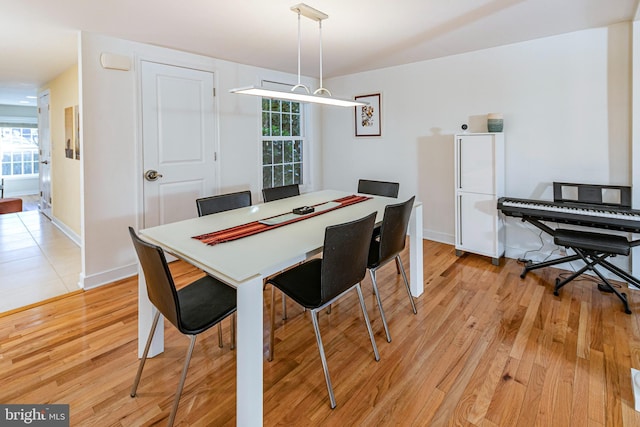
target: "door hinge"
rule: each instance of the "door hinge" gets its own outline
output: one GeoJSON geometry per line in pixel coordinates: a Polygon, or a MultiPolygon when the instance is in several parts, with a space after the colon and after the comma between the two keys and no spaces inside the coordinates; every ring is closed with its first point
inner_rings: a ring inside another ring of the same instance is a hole
{"type": "Polygon", "coordinates": [[[213,97],[216,97],[216,88],[213,88],[213,97]]]}
{"type": "Polygon", "coordinates": [[[217,161],[217,152],[214,152],[214,161],[217,161]]]}

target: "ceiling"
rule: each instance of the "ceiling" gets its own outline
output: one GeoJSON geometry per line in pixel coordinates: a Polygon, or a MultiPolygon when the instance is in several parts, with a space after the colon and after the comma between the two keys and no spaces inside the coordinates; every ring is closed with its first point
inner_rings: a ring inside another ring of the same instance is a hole
{"type": "MultiPolygon", "coordinates": [[[[26,95],[36,95],[37,88],[77,62],[77,35],[79,30],[186,51],[244,64],[297,73],[298,16],[290,10],[299,0],[190,0],[181,2],[173,0],[0,0],[0,53],[0,104],[19,105],[25,101],[35,106],[35,99],[25,100],[26,95]]],[[[326,78],[440,57],[617,23],[635,20],[639,0],[305,0],[306,4],[327,14],[329,18],[322,21],[323,74],[326,78]]],[[[302,74],[319,78],[319,33],[317,23],[303,17],[301,21],[302,74]]]]}

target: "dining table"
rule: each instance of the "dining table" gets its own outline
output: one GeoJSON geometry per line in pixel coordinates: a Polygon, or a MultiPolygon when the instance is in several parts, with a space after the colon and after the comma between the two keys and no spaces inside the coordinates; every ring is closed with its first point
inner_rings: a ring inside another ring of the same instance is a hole
{"type": "MultiPolygon", "coordinates": [[[[376,224],[382,224],[385,206],[399,203],[398,199],[332,190],[319,190],[288,198],[147,228],[138,231],[141,238],[162,248],[168,253],[191,264],[237,290],[236,401],[236,425],[241,426],[261,426],[263,419],[263,293],[264,279],[299,263],[321,252],[326,227],[358,219],[377,211],[376,224]],[[261,227],[259,232],[226,241],[202,238],[213,233],[257,223],[261,227]],[[357,202],[336,208],[336,201],[345,200],[354,195],[363,196],[357,202]],[[305,206],[313,207],[314,213],[300,215],[292,214],[293,209],[305,206]]],[[[416,298],[423,293],[422,202],[415,201],[409,224],[409,273],[411,294],[416,298]]],[[[148,299],[144,277],[139,267],[138,332],[138,353],[141,358],[156,310],[148,299]]],[[[164,330],[161,323],[155,332],[149,353],[150,358],[164,351],[164,330]]]]}

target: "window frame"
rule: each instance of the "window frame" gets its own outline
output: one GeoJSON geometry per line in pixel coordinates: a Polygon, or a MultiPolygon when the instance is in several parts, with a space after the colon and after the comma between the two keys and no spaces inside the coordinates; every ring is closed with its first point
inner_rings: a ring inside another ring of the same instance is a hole
{"type": "MultiPolygon", "coordinates": [[[[310,159],[310,151],[308,145],[308,139],[306,135],[307,129],[306,116],[307,118],[307,111],[306,104],[302,103],[297,103],[299,106],[298,113],[290,113],[291,109],[287,112],[283,112],[281,107],[276,113],[283,114],[299,114],[299,121],[300,135],[263,135],[264,129],[263,113],[266,111],[273,112],[272,107],[268,110],[263,109],[263,100],[293,103],[292,101],[283,101],[265,97],[261,97],[259,104],[259,153],[260,183],[263,188],[265,179],[264,174],[265,163],[264,160],[264,142],[287,141],[291,141],[295,144],[296,141],[300,141],[301,145],[302,161],[301,159],[300,187],[302,191],[310,187],[310,175],[309,171],[310,159]]],[[[284,164],[295,163],[299,163],[294,161],[292,162],[284,162],[284,164]]],[[[288,89],[292,86],[285,85],[288,89]]],[[[285,181],[283,185],[289,183],[285,181]]],[[[272,176],[272,185],[273,183],[273,174],[272,176]]],[[[271,124],[271,119],[268,123],[271,124]]]]}
{"type": "Polygon", "coordinates": [[[12,131],[19,130],[22,138],[25,132],[28,128],[30,135],[30,139],[35,143],[35,147],[27,147],[16,149],[5,150],[0,139],[0,176],[13,179],[20,178],[30,178],[39,176],[40,153],[39,150],[38,130],[37,126],[33,126],[24,124],[0,123],[0,138],[5,129],[11,129],[12,131]],[[24,172],[26,164],[31,166],[31,172],[27,173],[24,172]],[[9,165],[9,174],[4,174],[4,169],[7,164],[9,165]],[[16,166],[20,167],[21,173],[14,173],[16,166]],[[4,159],[7,154],[9,157],[8,162],[4,159]],[[25,156],[30,156],[30,159],[25,160],[25,156]],[[16,160],[17,155],[20,159],[16,160]]]}

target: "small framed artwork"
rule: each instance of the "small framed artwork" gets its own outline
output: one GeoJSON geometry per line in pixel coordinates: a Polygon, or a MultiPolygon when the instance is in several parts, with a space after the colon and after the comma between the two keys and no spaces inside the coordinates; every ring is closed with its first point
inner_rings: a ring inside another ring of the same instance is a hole
{"type": "Polygon", "coordinates": [[[368,105],[355,107],[355,136],[360,137],[381,136],[381,124],[380,93],[374,94],[356,96],[355,101],[367,102],[368,105]]]}

